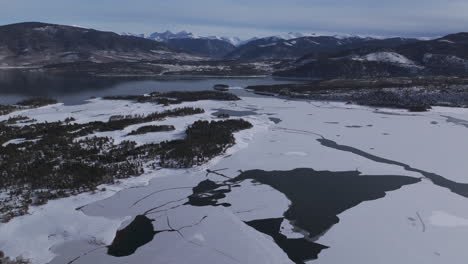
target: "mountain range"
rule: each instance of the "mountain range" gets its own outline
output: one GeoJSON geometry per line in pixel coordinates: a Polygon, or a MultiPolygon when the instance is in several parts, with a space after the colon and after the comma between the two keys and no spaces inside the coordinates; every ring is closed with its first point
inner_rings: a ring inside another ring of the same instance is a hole
{"type": "Polygon", "coordinates": [[[340,51],[327,56],[319,58],[311,54],[302,57],[287,65],[280,71],[274,74],[280,76],[310,78],[375,78],[397,76],[421,76],[434,75],[457,76],[466,76],[468,73],[468,33],[459,33],[432,40],[422,41],[418,41],[391,46],[384,46],[373,45],[340,51]]]}
{"type": "Polygon", "coordinates": [[[171,48],[182,50],[195,54],[212,57],[222,57],[233,50],[238,46],[244,43],[239,37],[227,37],[209,36],[205,37],[196,35],[190,32],[182,31],[175,33],[170,31],[166,31],[161,33],[155,32],[147,35],[143,34],[122,33],[121,35],[140,37],[165,43],[171,48]]]}
{"type": "Polygon", "coordinates": [[[209,36],[205,37],[196,35],[190,32],[185,31],[181,31],[177,33],[173,33],[170,31],[166,31],[162,33],[155,32],[147,36],[147,38],[158,41],[165,42],[169,40],[176,39],[198,39],[219,40],[224,41],[236,46],[240,45],[244,43],[240,38],[236,37],[229,37],[209,36]]]}
{"type": "Polygon", "coordinates": [[[192,59],[195,57],[172,49],[163,43],[133,36],[124,36],[111,32],[107,32],[84,28],[34,22],[27,22],[3,26],[0,26],[0,66],[35,66],[56,63],[61,63],[83,61],[89,61],[99,63],[103,63],[115,61],[134,61],[149,60],[172,59],[192,59]]]}
{"type": "Polygon", "coordinates": [[[242,40],[236,37],[220,37],[216,36],[202,37],[186,31],[181,31],[177,33],[173,33],[169,30],[161,33],[156,32],[148,35],[140,34],[132,34],[130,35],[146,38],[165,43],[169,47],[186,52],[203,56],[246,61],[259,60],[286,60],[297,59],[305,55],[316,57],[323,54],[365,47],[376,47],[389,48],[404,44],[417,42],[420,40],[413,38],[389,38],[385,39],[368,37],[362,37],[354,35],[344,35],[324,36],[312,33],[296,33],[292,32],[268,37],[259,38],[255,37],[247,40],[242,40]]]}
{"type": "Polygon", "coordinates": [[[292,39],[284,39],[276,37],[271,37],[255,40],[243,45],[227,55],[227,57],[232,59],[251,60],[280,59],[292,59],[299,58],[306,55],[316,57],[320,55],[346,50],[364,47],[393,47],[403,44],[416,42],[419,40],[413,39],[398,38],[384,39],[364,38],[355,36],[349,37],[325,36],[306,36],[292,39]]]}
{"type": "Polygon", "coordinates": [[[27,22],[0,26],[0,67],[44,67],[49,70],[51,65],[67,64],[67,70],[75,70],[78,64],[81,69],[88,69],[90,64],[104,74],[111,62],[114,72],[140,74],[131,68],[152,68],[148,73],[164,74],[168,72],[219,75],[236,73],[241,75],[268,74],[285,77],[316,78],[322,79],[341,78],[375,78],[397,76],[416,76],[439,75],[462,76],[468,75],[468,33],[458,33],[431,40],[421,40],[413,38],[379,38],[352,36],[323,36],[312,34],[291,33],[283,35],[254,39],[242,43],[239,38],[201,37],[185,31],[174,33],[169,31],[147,35],[120,34],[84,28],[35,22],[27,22]]]}
{"type": "Polygon", "coordinates": [[[142,34],[121,33],[124,35],[128,35],[146,38],[166,43],[171,47],[204,56],[217,57],[225,57],[231,59],[241,59],[245,60],[258,59],[285,59],[296,58],[306,54],[309,49],[316,49],[322,51],[328,49],[334,49],[338,46],[347,44],[354,41],[377,40],[377,39],[348,35],[323,36],[313,33],[307,33],[291,32],[262,38],[256,37],[244,40],[237,37],[201,36],[185,31],[174,33],[170,31],[166,31],[161,33],[155,32],[148,35],[142,34]],[[322,45],[317,48],[316,45],[322,45]],[[240,47],[243,49],[236,49],[240,47]]]}

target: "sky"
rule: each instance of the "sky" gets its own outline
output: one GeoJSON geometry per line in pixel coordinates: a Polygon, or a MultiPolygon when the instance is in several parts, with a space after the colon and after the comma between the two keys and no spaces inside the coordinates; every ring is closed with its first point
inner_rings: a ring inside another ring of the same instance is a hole
{"type": "Polygon", "coordinates": [[[249,38],[255,36],[264,36],[290,32],[344,34],[375,36],[432,37],[468,30],[468,0],[263,0],[60,0],[0,0],[0,25],[29,21],[34,21],[81,26],[120,33],[124,32],[141,33],[161,32],[167,30],[175,31],[186,30],[201,35],[238,36],[242,38],[249,38]]]}

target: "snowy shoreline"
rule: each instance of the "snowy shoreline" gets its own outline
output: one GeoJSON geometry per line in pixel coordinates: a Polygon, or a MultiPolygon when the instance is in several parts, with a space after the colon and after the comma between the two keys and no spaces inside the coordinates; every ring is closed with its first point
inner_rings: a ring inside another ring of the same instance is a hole
{"type": "MultiPolygon", "coordinates": [[[[248,181],[233,189],[219,203],[230,203],[230,207],[196,207],[184,205],[185,200],[199,182],[208,179],[217,182],[225,179],[219,175],[205,173],[207,168],[232,178],[247,170],[284,171],[300,168],[311,168],[317,171],[357,171],[378,178],[384,175],[401,175],[421,179],[424,175],[395,165],[376,162],[366,157],[324,146],[317,140],[323,136],[344,145],[364,150],[372,155],[406,163],[417,169],[439,174],[455,182],[468,183],[464,173],[468,167],[463,160],[468,144],[454,139],[462,139],[467,129],[462,120],[468,120],[468,109],[435,107],[429,112],[408,115],[404,110],[386,109],[382,112],[368,107],[331,102],[290,100],[270,97],[246,97],[236,103],[205,101],[183,104],[205,108],[206,112],[201,116],[168,119],[162,123],[175,126],[179,130],[196,119],[214,120],[217,109],[255,112],[242,117],[253,124],[255,128],[235,133],[236,144],[221,155],[202,166],[189,169],[167,169],[148,171],[142,176],[123,180],[118,185],[105,185],[106,192],[88,193],[52,201],[45,205],[31,208],[31,214],[16,218],[5,224],[0,224],[0,250],[13,257],[22,255],[36,263],[66,263],[78,257],[77,263],[116,263],[143,262],[149,259],[179,263],[187,259],[216,263],[292,263],[284,251],[267,236],[246,225],[247,221],[281,218],[291,204],[285,195],[266,185],[261,185],[248,181]],[[180,231],[185,239],[174,232],[160,233],[149,243],[141,247],[131,257],[111,258],[104,249],[96,249],[112,242],[116,230],[124,228],[134,217],[157,205],[163,211],[155,214],[155,231],[168,229],[165,218],[173,228],[191,226],[180,231]],[[185,187],[175,190],[149,195],[161,190],[185,187]],[[278,123],[271,121],[270,117],[279,118],[278,123]]],[[[385,256],[385,264],[424,258],[425,263],[437,263],[442,259],[451,263],[458,263],[467,256],[464,250],[456,250],[467,234],[465,198],[424,179],[420,182],[387,193],[384,198],[362,203],[338,215],[341,221],[316,240],[329,248],[320,253],[317,263],[336,263],[347,259],[353,262],[361,262],[369,258],[374,262],[385,256]],[[405,236],[399,247],[393,247],[396,254],[385,252],[390,246],[386,240],[405,236]],[[410,245],[414,250],[411,256],[405,253],[410,245]],[[395,229],[383,228],[391,224],[395,229]],[[380,253],[368,254],[370,250],[380,253]]],[[[88,104],[73,106],[57,105],[23,111],[22,115],[35,118],[39,122],[61,120],[72,114],[80,122],[108,119],[112,115],[155,111],[155,105],[93,99],[88,104]]],[[[292,225],[282,222],[288,237],[304,237],[292,225]]],[[[178,136],[170,133],[163,137],[157,135],[140,138],[141,143],[178,136]]],[[[122,136],[117,133],[112,135],[117,139],[122,136]]]]}

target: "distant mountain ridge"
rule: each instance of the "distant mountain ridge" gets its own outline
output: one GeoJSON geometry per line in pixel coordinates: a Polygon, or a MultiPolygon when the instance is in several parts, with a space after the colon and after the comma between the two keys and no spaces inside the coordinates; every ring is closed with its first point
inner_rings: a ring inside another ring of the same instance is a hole
{"type": "Polygon", "coordinates": [[[392,47],[408,43],[416,42],[419,40],[413,39],[398,38],[384,39],[378,39],[366,37],[350,36],[351,37],[331,36],[305,36],[297,38],[282,38],[275,36],[255,40],[239,47],[235,50],[227,55],[226,57],[230,59],[249,60],[263,60],[296,59],[307,55],[314,58],[329,53],[335,53],[340,51],[364,47],[392,47]]]}
{"type": "Polygon", "coordinates": [[[166,31],[161,33],[155,32],[148,35],[141,34],[137,34],[137,36],[142,37],[160,42],[166,43],[169,47],[198,55],[212,57],[222,57],[236,48],[242,41],[236,37],[222,37],[214,36],[202,37],[186,31],[182,31],[175,33],[170,31],[166,31]]]}
{"type": "Polygon", "coordinates": [[[391,47],[409,42],[417,41],[416,39],[396,38],[390,38],[386,39],[382,38],[365,37],[354,35],[335,35],[329,36],[313,33],[305,33],[293,32],[260,38],[256,37],[242,41],[239,37],[223,37],[213,36],[203,37],[184,30],[176,33],[170,31],[166,31],[161,33],[157,32],[148,35],[140,34],[131,34],[131,35],[150,39],[166,43],[169,47],[204,56],[241,60],[272,60],[297,59],[309,53],[335,52],[364,46],[391,47]]]}
{"type": "Polygon", "coordinates": [[[0,68],[23,67],[41,67],[57,65],[49,68],[60,72],[60,67],[66,67],[70,71],[76,71],[77,67],[89,73],[92,66],[102,73],[108,72],[110,63],[114,69],[113,73],[137,74],[141,72],[165,74],[169,72],[199,74],[220,75],[226,72],[240,74],[258,73],[289,77],[331,79],[336,78],[371,78],[438,75],[451,76],[468,76],[468,33],[451,34],[437,39],[424,40],[408,38],[378,38],[355,36],[322,36],[315,34],[294,33],[250,40],[245,44],[236,46],[220,37],[200,37],[186,31],[175,33],[168,31],[161,33],[154,33],[150,36],[127,34],[119,34],[80,27],[34,22],[27,22],[0,26],[0,68]],[[132,71],[139,67],[145,69],[132,71]],[[227,67],[232,70],[224,71],[227,67]]]}
{"type": "Polygon", "coordinates": [[[217,58],[221,58],[230,52],[237,48],[229,42],[217,39],[210,39],[188,38],[183,39],[175,38],[174,39],[170,39],[165,42],[171,48],[180,50],[192,53],[192,54],[204,56],[217,58]]]}
{"type": "Polygon", "coordinates": [[[468,33],[457,33],[436,39],[424,41],[418,41],[392,46],[383,47],[381,46],[369,46],[345,50],[320,58],[315,57],[309,54],[284,67],[275,74],[280,76],[310,78],[323,78],[327,79],[336,78],[368,78],[418,76],[438,75],[451,76],[468,76],[468,33]]]}
{"type": "Polygon", "coordinates": [[[179,32],[174,33],[168,30],[164,32],[154,32],[150,34],[136,34],[124,32],[126,33],[120,33],[123,35],[128,35],[146,38],[162,42],[166,42],[173,39],[199,39],[220,40],[225,41],[235,46],[237,46],[243,43],[243,40],[237,37],[214,36],[200,36],[190,32],[184,30],[179,32]]]}
{"type": "Polygon", "coordinates": [[[82,61],[102,62],[123,61],[155,60],[160,59],[190,58],[190,56],[174,50],[163,43],[141,38],[130,36],[124,36],[111,32],[107,32],[78,27],[60,25],[36,22],[26,22],[2,26],[0,26],[0,66],[29,66],[82,61]]]}

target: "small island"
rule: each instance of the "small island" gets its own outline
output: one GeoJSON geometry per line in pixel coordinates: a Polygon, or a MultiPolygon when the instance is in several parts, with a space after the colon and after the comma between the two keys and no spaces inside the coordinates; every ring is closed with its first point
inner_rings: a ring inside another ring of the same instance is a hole
{"type": "Polygon", "coordinates": [[[213,87],[214,90],[221,91],[228,91],[229,89],[229,85],[223,84],[215,84],[213,87]]]}

